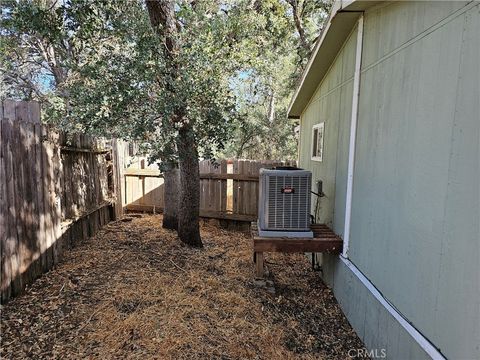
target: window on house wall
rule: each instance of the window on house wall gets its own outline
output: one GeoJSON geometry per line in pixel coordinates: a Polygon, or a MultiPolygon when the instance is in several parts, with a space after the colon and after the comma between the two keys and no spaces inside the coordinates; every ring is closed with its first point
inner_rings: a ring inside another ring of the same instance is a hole
{"type": "Polygon", "coordinates": [[[312,160],[317,161],[323,161],[324,136],[325,130],[325,123],[323,122],[313,126],[312,131],[312,149],[311,153],[312,157],[312,160]]]}

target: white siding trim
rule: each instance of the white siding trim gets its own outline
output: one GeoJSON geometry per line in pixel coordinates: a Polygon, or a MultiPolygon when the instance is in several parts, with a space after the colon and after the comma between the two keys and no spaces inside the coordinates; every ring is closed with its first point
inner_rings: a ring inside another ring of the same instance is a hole
{"type": "Polygon", "coordinates": [[[340,255],[341,260],[362,283],[379,302],[412,337],[425,352],[434,360],[445,360],[445,358],[431,342],[426,338],[414,327],[410,323],[407,319],[392,306],[388,300],[384,298],[382,294],[378,290],[354,264],[348,259],[340,255]]]}
{"type": "Polygon", "coordinates": [[[362,14],[358,20],[355,66],[353,89],[352,108],[351,117],[350,136],[348,161],[347,180],[346,198],[345,215],[344,228],[343,249],[342,253],[344,257],[348,258],[349,243],[350,235],[351,209],[352,205],[353,181],[356,134],[358,114],[358,103],[360,91],[360,81],[362,56],[363,36],[363,28],[364,18],[362,14]]]}

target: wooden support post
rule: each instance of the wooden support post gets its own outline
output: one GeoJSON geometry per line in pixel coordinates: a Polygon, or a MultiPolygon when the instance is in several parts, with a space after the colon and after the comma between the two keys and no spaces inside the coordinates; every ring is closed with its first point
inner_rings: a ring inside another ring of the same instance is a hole
{"type": "Polygon", "coordinates": [[[263,252],[255,252],[256,268],[256,275],[255,273],[256,278],[263,278],[264,276],[264,256],[263,252]]]}

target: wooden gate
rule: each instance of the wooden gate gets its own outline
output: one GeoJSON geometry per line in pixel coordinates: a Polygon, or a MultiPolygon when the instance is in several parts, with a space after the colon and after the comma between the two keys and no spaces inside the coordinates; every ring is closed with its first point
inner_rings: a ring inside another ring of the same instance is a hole
{"type": "MultiPolygon", "coordinates": [[[[252,221],[257,218],[258,206],[258,189],[259,169],[264,168],[270,168],[283,165],[296,166],[296,161],[264,160],[221,160],[215,163],[205,160],[199,162],[200,178],[200,217],[246,221],[252,221]]],[[[140,160],[136,166],[140,165],[140,168],[132,166],[124,170],[125,182],[125,194],[124,205],[127,210],[140,211],[159,212],[163,210],[163,179],[159,171],[153,168],[141,168],[142,164],[140,160]]]]}

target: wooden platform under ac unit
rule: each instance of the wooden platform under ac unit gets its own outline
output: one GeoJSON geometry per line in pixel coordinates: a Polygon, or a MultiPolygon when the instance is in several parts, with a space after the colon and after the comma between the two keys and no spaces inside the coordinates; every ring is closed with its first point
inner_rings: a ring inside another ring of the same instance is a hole
{"type": "Polygon", "coordinates": [[[304,253],[306,252],[325,253],[340,253],[342,250],[343,240],[324,224],[314,224],[310,226],[313,233],[313,238],[262,237],[259,236],[257,222],[251,222],[251,232],[253,240],[253,245],[254,257],[256,265],[256,269],[255,274],[257,278],[263,278],[264,274],[264,252],[304,253]]]}

